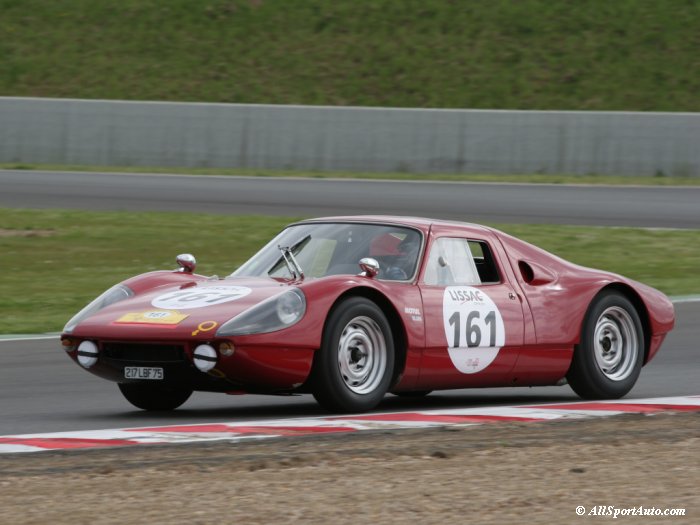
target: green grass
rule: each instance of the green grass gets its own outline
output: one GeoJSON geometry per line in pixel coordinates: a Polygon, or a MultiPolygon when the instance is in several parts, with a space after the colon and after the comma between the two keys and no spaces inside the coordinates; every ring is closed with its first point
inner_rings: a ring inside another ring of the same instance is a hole
{"type": "MultiPolygon", "coordinates": [[[[198,260],[198,273],[228,275],[293,218],[166,213],[88,212],[53,210],[20,210],[0,209],[0,251],[3,267],[3,277],[0,282],[0,333],[31,333],[60,330],[71,315],[109,286],[133,275],[153,270],[175,268],[175,255],[184,252],[194,253],[198,260]]],[[[700,230],[647,230],[643,229],[528,225],[494,225],[506,231],[580,264],[618,272],[659,288],[669,294],[700,293],[700,230]]]]}
{"type": "Polygon", "coordinates": [[[143,173],[161,173],[195,175],[209,175],[279,177],[329,178],[384,180],[434,181],[506,183],[569,184],[602,185],[684,186],[700,186],[700,177],[642,176],[574,175],[517,174],[509,175],[479,174],[409,173],[334,172],[277,170],[268,170],[249,168],[184,168],[162,167],[141,167],[137,166],[125,167],[74,165],[0,163],[0,169],[17,170],[35,170],[58,171],[143,173]]]}
{"type": "Polygon", "coordinates": [[[247,217],[224,217],[200,214],[158,213],[90,213],[73,211],[17,210],[0,210],[0,250],[4,266],[4,276],[0,283],[0,333],[44,332],[61,329],[70,316],[104,289],[128,277],[151,270],[176,268],[175,255],[191,251],[199,258],[197,271],[206,274],[227,275],[292,219],[285,218],[247,217]],[[31,235],[38,229],[38,236],[31,235]]]}
{"type": "Polygon", "coordinates": [[[353,105],[407,107],[700,111],[700,91],[700,2],[689,0],[488,0],[334,0],[99,0],[0,0],[0,95],[289,104],[353,105]]]}

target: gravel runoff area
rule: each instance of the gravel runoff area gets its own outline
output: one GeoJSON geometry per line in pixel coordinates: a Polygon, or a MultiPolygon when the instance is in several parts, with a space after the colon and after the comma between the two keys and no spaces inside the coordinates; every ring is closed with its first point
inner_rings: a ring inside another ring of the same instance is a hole
{"type": "Polygon", "coordinates": [[[628,415],[582,421],[570,420],[545,423],[511,423],[437,429],[270,439],[231,444],[149,446],[68,452],[0,455],[0,524],[195,524],[288,523],[349,524],[404,523],[421,524],[484,523],[574,523],[700,523],[700,413],[628,415]],[[632,516],[613,518],[613,507],[640,509],[685,509],[685,516],[632,516]],[[594,506],[610,506],[608,516],[577,516],[576,507],[583,506],[587,515],[594,506]]]}

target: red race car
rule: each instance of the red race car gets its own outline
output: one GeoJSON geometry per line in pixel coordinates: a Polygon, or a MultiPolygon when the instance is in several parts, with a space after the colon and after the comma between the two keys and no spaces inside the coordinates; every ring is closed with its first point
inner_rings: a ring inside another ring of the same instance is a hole
{"type": "Polygon", "coordinates": [[[62,344],[70,357],[91,373],[115,382],[130,403],[145,410],[172,410],[184,403],[193,391],[268,393],[311,392],[319,403],[331,411],[366,411],[376,406],[387,392],[419,396],[438,389],[569,384],[583,398],[617,398],[627,394],[674,324],[674,307],[662,292],[615,274],[578,266],[495,229],[472,224],[403,217],[357,216],[306,220],[287,227],[234,273],[223,279],[195,274],[195,259],[190,255],[179,255],[177,271],[157,271],[133,277],[108,290],[71,319],[62,332],[62,344]]]}

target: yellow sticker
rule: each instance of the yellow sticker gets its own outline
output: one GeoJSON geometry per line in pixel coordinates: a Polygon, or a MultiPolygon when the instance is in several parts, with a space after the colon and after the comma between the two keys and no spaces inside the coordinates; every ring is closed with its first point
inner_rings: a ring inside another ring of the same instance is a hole
{"type": "Polygon", "coordinates": [[[177,325],[189,316],[188,314],[181,314],[177,311],[165,310],[158,310],[156,311],[151,311],[135,313],[127,313],[117,320],[116,323],[131,324],[147,324],[170,325],[177,325]]]}

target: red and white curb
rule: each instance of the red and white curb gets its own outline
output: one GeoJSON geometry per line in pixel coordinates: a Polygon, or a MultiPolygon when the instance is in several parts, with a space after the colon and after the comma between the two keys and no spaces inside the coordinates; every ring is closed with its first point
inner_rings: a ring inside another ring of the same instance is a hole
{"type": "Polygon", "coordinates": [[[239,422],[182,425],[170,426],[0,436],[0,453],[35,452],[49,450],[100,448],[136,445],[205,442],[219,441],[236,442],[248,439],[260,439],[278,437],[357,432],[368,430],[395,430],[402,429],[478,425],[486,423],[544,421],[612,416],[626,413],[647,414],[680,411],[700,411],[700,396],[671,397],[593,402],[579,402],[522,406],[503,406],[369,414],[239,422]]]}

